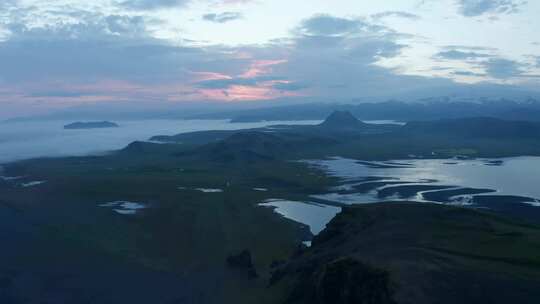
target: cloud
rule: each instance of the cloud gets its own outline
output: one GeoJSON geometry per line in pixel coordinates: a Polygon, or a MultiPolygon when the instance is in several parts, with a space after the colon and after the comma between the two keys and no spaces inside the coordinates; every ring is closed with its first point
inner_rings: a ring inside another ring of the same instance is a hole
{"type": "Polygon", "coordinates": [[[259,77],[247,78],[239,77],[235,78],[219,79],[214,79],[202,81],[196,83],[197,87],[201,88],[210,89],[226,89],[236,85],[239,86],[256,86],[261,83],[281,79],[278,77],[261,76],[259,77]]]}
{"type": "Polygon", "coordinates": [[[484,51],[486,52],[497,51],[497,48],[481,46],[460,45],[459,45],[447,45],[442,47],[444,48],[442,49],[449,50],[456,50],[475,51],[484,51]]]}
{"type": "Polygon", "coordinates": [[[514,77],[523,76],[521,75],[525,72],[521,69],[523,68],[523,64],[515,61],[501,58],[493,58],[486,61],[481,64],[485,68],[486,74],[494,78],[502,79],[506,79],[514,77]]]}
{"type": "Polygon", "coordinates": [[[137,10],[152,10],[166,8],[179,7],[184,6],[192,0],[127,0],[125,1],[119,2],[119,5],[130,9],[137,10]]]}
{"type": "Polygon", "coordinates": [[[218,0],[219,3],[225,5],[235,5],[251,3],[255,2],[255,0],[218,0]]]}
{"type": "Polygon", "coordinates": [[[243,72],[237,75],[227,75],[211,73],[203,73],[204,75],[201,79],[195,82],[197,87],[209,89],[226,89],[232,86],[256,86],[265,83],[277,81],[285,81],[287,77],[281,76],[273,75],[273,67],[288,62],[285,60],[264,60],[256,59],[250,61],[243,72]]]}
{"type": "Polygon", "coordinates": [[[236,20],[243,18],[242,14],[238,12],[224,12],[222,13],[212,13],[203,15],[202,19],[208,21],[218,23],[224,23],[236,20]]]}
{"type": "Polygon", "coordinates": [[[99,95],[99,92],[87,92],[83,91],[67,90],[37,90],[25,95],[28,97],[58,97],[60,98],[79,97],[97,95],[99,95]]]}
{"type": "Polygon", "coordinates": [[[150,37],[146,32],[144,22],[141,17],[133,17],[112,15],[96,17],[95,19],[73,24],[63,24],[55,27],[49,26],[41,28],[30,28],[23,24],[10,24],[11,38],[7,41],[0,43],[0,64],[2,68],[0,76],[5,79],[17,81],[24,80],[30,81],[58,77],[126,77],[131,78],[144,77],[145,73],[158,71],[172,73],[177,67],[170,61],[175,57],[188,56],[201,50],[175,47],[164,41],[150,37]]]}
{"type": "Polygon", "coordinates": [[[273,89],[274,88],[281,91],[297,91],[309,88],[309,85],[305,83],[297,82],[278,82],[273,85],[273,89]]]}
{"type": "Polygon", "coordinates": [[[108,15],[79,10],[68,11],[63,10],[49,19],[64,18],[69,13],[70,22],[52,23],[36,26],[29,26],[26,17],[6,25],[10,32],[9,39],[0,42],[0,90],[13,98],[50,103],[143,100],[247,100],[269,99],[293,95],[300,90],[279,90],[273,86],[279,82],[288,82],[287,76],[273,75],[273,67],[287,61],[277,57],[277,50],[272,50],[267,54],[250,54],[251,50],[266,50],[266,46],[254,47],[249,50],[216,45],[196,46],[183,45],[154,37],[147,27],[148,22],[155,22],[144,15],[108,15]]]}
{"type": "Polygon", "coordinates": [[[1,9],[5,9],[7,8],[16,6],[18,4],[18,0],[2,0],[0,3],[0,7],[1,9]]]}
{"type": "Polygon", "coordinates": [[[360,18],[343,18],[327,15],[316,15],[301,22],[292,32],[292,38],[279,40],[267,45],[253,46],[243,46],[231,49],[232,53],[241,54],[250,61],[244,72],[235,74],[229,73],[225,75],[205,74],[202,79],[194,83],[196,88],[211,98],[242,99],[255,96],[260,99],[282,96],[297,96],[309,93],[320,97],[347,98],[363,95],[375,95],[409,87],[409,85],[417,86],[430,85],[431,81],[426,81],[421,77],[398,75],[387,69],[376,65],[380,59],[398,57],[405,45],[396,41],[401,35],[387,27],[374,24],[360,18]],[[337,82],[339,86],[331,86],[337,82]]]}
{"type": "Polygon", "coordinates": [[[117,15],[110,15],[104,18],[105,23],[106,21],[107,28],[111,33],[116,34],[143,34],[146,30],[146,23],[144,17],[140,16],[133,16],[133,17],[117,15]]]}
{"type": "Polygon", "coordinates": [[[362,19],[356,19],[340,18],[327,15],[318,15],[311,18],[304,20],[295,31],[295,36],[292,41],[298,50],[318,51],[322,56],[326,52],[336,52],[337,55],[359,62],[371,64],[383,57],[389,58],[398,55],[405,46],[396,42],[399,34],[392,30],[386,27],[370,23],[362,19]]]}
{"type": "Polygon", "coordinates": [[[482,53],[472,52],[467,52],[456,50],[447,50],[449,51],[444,51],[438,52],[435,56],[436,58],[452,60],[475,60],[481,58],[486,58],[491,57],[491,55],[482,53]]]}
{"type": "Polygon", "coordinates": [[[0,107],[4,100],[17,100],[22,104],[26,102],[38,102],[44,104],[75,104],[94,102],[144,101],[191,100],[204,98],[199,92],[192,96],[183,96],[182,92],[193,90],[190,84],[199,72],[210,71],[216,74],[240,74],[249,68],[251,61],[247,59],[237,58],[230,54],[235,51],[218,46],[198,47],[174,44],[167,40],[155,38],[147,29],[148,17],[132,15],[106,15],[81,11],[74,11],[69,14],[76,17],[75,21],[49,24],[30,27],[24,16],[17,22],[12,22],[5,25],[10,33],[8,39],[0,42],[0,91],[5,96],[0,99],[0,107]]]}
{"type": "Polygon", "coordinates": [[[298,29],[300,31],[305,35],[314,36],[337,36],[349,34],[357,31],[363,28],[367,27],[367,23],[359,19],[350,19],[334,17],[329,15],[318,15],[305,20],[304,20],[298,29]]]}
{"type": "Polygon", "coordinates": [[[394,17],[407,19],[412,20],[417,20],[421,19],[421,17],[415,14],[410,13],[402,11],[384,11],[386,12],[382,12],[375,14],[374,13],[371,17],[375,19],[381,19],[389,17],[394,17]]]}
{"type": "Polygon", "coordinates": [[[518,12],[521,6],[527,4],[527,1],[519,0],[457,0],[459,11],[463,16],[470,17],[474,17],[489,13],[492,14],[507,14],[514,13],[518,12]]]}
{"type": "Polygon", "coordinates": [[[480,77],[484,77],[487,75],[484,73],[479,73],[471,71],[468,71],[460,70],[458,71],[454,71],[451,73],[452,75],[461,76],[465,76],[480,77]]]}
{"type": "MultiPolygon", "coordinates": [[[[402,92],[456,85],[450,79],[404,75],[397,70],[382,66],[388,60],[399,60],[411,38],[369,17],[340,17],[329,15],[316,15],[301,21],[286,37],[263,44],[232,46],[202,44],[181,39],[167,40],[155,37],[156,12],[143,12],[142,9],[155,9],[169,5],[185,5],[187,1],[154,1],[151,6],[145,6],[143,1],[138,1],[138,11],[110,10],[114,12],[78,10],[72,6],[31,12],[17,11],[17,16],[0,21],[0,26],[6,28],[9,33],[0,43],[0,92],[4,100],[12,99],[43,104],[57,103],[64,105],[75,103],[124,101],[129,102],[263,100],[290,97],[309,97],[319,100],[351,100],[359,97],[398,96],[402,92]],[[35,23],[35,15],[44,17],[35,23]]],[[[511,68],[493,60],[494,49],[462,46],[446,46],[439,52],[438,57],[455,60],[474,60],[474,69],[483,68],[490,77],[500,79],[506,75],[520,72],[521,66],[511,68]]],[[[205,17],[213,22],[224,22],[236,17],[232,11],[205,17]]],[[[477,76],[463,67],[452,75],[458,76],[477,76]]],[[[385,16],[402,17],[396,12],[385,12],[385,16]]],[[[233,4],[227,1],[216,1],[210,3],[233,4]]]]}
{"type": "Polygon", "coordinates": [[[296,93],[306,87],[293,87],[291,81],[288,81],[286,76],[281,76],[273,74],[273,67],[287,63],[287,60],[266,60],[254,59],[246,68],[244,72],[238,75],[231,76],[227,75],[210,73],[204,73],[202,79],[193,83],[198,90],[197,92],[209,98],[215,99],[242,100],[251,99],[255,100],[270,99],[278,97],[299,95],[296,93]],[[291,83],[289,87],[280,85],[280,84],[291,83]]]}
{"type": "MultiPolygon", "coordinates": [[[[284,75],[293,84],[289,85],[279,84],[280,86],[293,88],[297,84],[309,84],[309,93],[327,100],[397,94],[402,91],[411,90],[434,86],[451,84],[451,80],[403,75],[379,65],[380,60],[395,58],[401,55],[402,50],[408,47],[403,43],[405,36],[387,27],[372,23],[362,18],[343,18],[327,15],[316,15],[301,22],[299,26],[293,31],[294,36],[280,45],[286,55],[287,63],[275,67],[274,72],[278,75],[284,75]]],[[[279,49],[274,45],[274,52],[279,53],[279,49]]]]}

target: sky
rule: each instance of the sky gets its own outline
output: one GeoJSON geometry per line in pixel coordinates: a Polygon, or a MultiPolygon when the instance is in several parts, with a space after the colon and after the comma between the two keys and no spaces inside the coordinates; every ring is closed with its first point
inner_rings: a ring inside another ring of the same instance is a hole
{"type": "Polygon", "coordinates": [[[540,1],[526,0],[397,0],[375,1],[341,0],[61,0],[0,0],[0,118],[32,115],[83,105],[121,105],[125,107],[148,105],[165,108],[174,105],[219,103],[223,104],[254,103],[261,104],[292,100],[366,100],[379,96],[399,96],[422,90],[436,93],[441,88],[488,87],[492,85],[536,91],[540,90],[540,1]]]}

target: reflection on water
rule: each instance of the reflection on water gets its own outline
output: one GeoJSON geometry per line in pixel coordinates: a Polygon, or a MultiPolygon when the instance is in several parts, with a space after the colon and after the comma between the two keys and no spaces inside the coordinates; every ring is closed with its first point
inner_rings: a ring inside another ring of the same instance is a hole
{"type": "Polygon", "coordinates": [[[540,196],[540,157],[518,157],[499,160],[436,160],[428,159],[391,161],[393,162],[364,162],[350,159],[336,158],[318,161],[308,161],[311,165],[321,168],[330,174],[343,179],[343,184],[338,188],[333,189],[327,194],[315,196],[316,198],[350,204],[355,203],[368,203],[391,199],[400,199],[431,200],[440,198],[445,202],[462,202],[469,205],[468,195],[478,195],[491,193],[503,196],[515,196],[531,198],[529,202],[536,205],[540,196]]]}
{"type": "MultiPolygon", "coordinates": [[[[343,182],[325,194],[312,196],[316,201],[350,204],[371,203],[395,200],[404,200],[464,206],[483,209],[487,209],[523,219],[540,222],[540,186],[540,157],[518,157],[499,160],[431,160],[421,159],[380,162],[370,162],[339,158],[325,160],[305,161],[312,166],[323,169],[329,174],[340,178],[343,182]]],[[[307,203],[282,200],[270,200],[260,205],[275,207],[277,212],[290,219],[309,225],[313,234],[318,234],[333,217],[339,212],[341,208],[322,204],[307,203]]]]}
{"type": "Polygon", "coordinates": [[[113,208],[113,211],[119,214],[124,215],[135,215],[140,210],[145,209],[148,207],[144,204],[135,202],[123,201],[114,201],[116,202],[111,202],[105,203],[98,205],[101,207],[113,208]]]}
{"type": "Polygon", "coordinates": [[[362,122],[370,124],[383,124],[400,125],[404,125],[407,123],[394,120],[365,120],[362,122]]]}
{"type": "Polygon", "coordinates": [[[32,182],[22,183],[19,185],[24,188],[25,188],[37,186],[43,184],[47,182],[45,181],[30,181],[32,182]]]}
{"type": "Polygon", "coordinates": [[[293,201],[276,199],[270,199],[259,205],[275,208],[275,211],[280,214],[289,219],[308,225],[312,233],[316,235],[324,229],[326,224],[338,213],[341,211],[341,208],[337,207],[318,204],[314,203],[293,201]]]}
{"type": "Polygon", "coordinates": [[[223,191],[223,189],[206,188],[196,188],[195,190],[205,193],[222,193],[223,191]]]}

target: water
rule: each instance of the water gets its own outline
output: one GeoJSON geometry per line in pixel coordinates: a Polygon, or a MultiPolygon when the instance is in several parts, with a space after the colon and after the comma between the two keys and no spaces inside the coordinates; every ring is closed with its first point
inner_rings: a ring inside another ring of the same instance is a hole
{"type": "Polygon", "coordinates": [[[38,186],[42,184],[46,183],[46,181],[30,181],[32,182],[22,183],[21,182],[20,186],[26,188],[31,187],[38,186]]]}
{"type": "MultiPolygon", "coordinates": [[[[326,194],[312,196],[315,200],[346,204],[372,203],[395,200],[457,205],[491,210],[540,223],[540,157],[516,157],[499,160],[437,160],[413,159],[382,162],[367,162],[350,159],[338,158],[324,160],[306,161],[311,165],[341,179],[340,185],[328,190],[326,194]]],[[[314,235],[318,234],[333,217],[339,212],[341,208],[322,204],[281,200],[270,200],[260,205],[275,207],[276,212],[292,220],[308,225],[314,235]]]]}
{"type": "Polygon", "coordinates": [[[276,212],[289,219],[308,225],[312,233],[315,235],[319,233],[324,229],[326,224],[338,213],[341,211],[341,208],[337,207],[313,203],[276,199],[270,199],[259,205],[273,208],[274,206],[276,212]]]}
{"type": "Polygon", "coordinates": [[[376,125],[383,124],[400,125],[402,126],[406,124],[405,122],[402,122],[394,120],[365,120],[362,122],[370,124],[378,124],[376,125]]]}
{"type": "Polygon", "coordinates": [[[221,193],[225,191],[223,189],[207,188],[196,188],[195,190],[205,193],[221,193]]]}
{"type": "Polygon", "coordinates": [[[99,205],[100,207],[113,208],[113,211],[119,214],[124,215],[133,215],[137,214],[139,210],[145,209],[147,208],[146,204],[134,202],[124,201],[114,201],[116,202],[111,202],[100,204],[99,205]]]}
{"type": "Polygon", "coordinates": [[[119,128],[75,130],[64,130],[63,126],[74,121],[59,121],[50,121],[14,122],[0,124],[0,164],[14,161],[40,157],[78,156],[101,153],[122,148],[135,140],[146,140],[155,135],[173,135],[187,132],[209,130],[231,130],[263,127],[278,124],[317,124],[321,121],[262,122],[254,123],[231,123],[227,120],[152,120],[118,121],[119,128]]]}
{"type": "MultiPolygon", "coordinates": [[[[501,163],[483,159],[475,160],[402,160],[387,162],[360,162],[352,159],[334,158],[329,160],[311,161],[309,163],[326,171],[331,175],[343,178],[343,185],[326,194],[316,197],[343,203],[367,203],[381,201],[380,190],[390,187],[405,186],[408,182],[410,187],[428,184],[430,185],[449,186],[460,188],[491,189],[498,195],[522,196],[532,198],[531,203],[536,203],[535,199],[540,199],[540,157],[517,157],[502,159],[501,163]],[[380,187],[376,187],[365,193],[352,191],[353,188],[370,183],[380,182],[380,187]],[[371,181],[365,178],[377,179],[371,181]]],[[[412,198],[422,198],[416,195],[412,198]]]]}

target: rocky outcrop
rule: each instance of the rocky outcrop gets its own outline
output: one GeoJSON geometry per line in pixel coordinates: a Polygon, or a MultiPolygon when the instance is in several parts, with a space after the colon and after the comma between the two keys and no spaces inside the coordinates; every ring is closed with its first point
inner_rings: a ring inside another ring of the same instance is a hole
{"type": "Polygon", "coordinates": [[[308,267],[301,272],[299,283],[293,290],[287,300],[288,303],[336,304],[356,304],[360,303],[369,304],[394,304],[393,295],[389,273],[385,270],[367,265],[353,258],[341,258],[325,264],[313,264],[312,267],[308,267]]]}
{"type": "Polygon", "coordinates": [[[252,259],[251,252],[248,250],[244,250],[238,254],[229,256],[226,261],[228,266],[246,273],[249,279],[254,279],[258,277],[257,272],[253,264],[252,259]]]}

